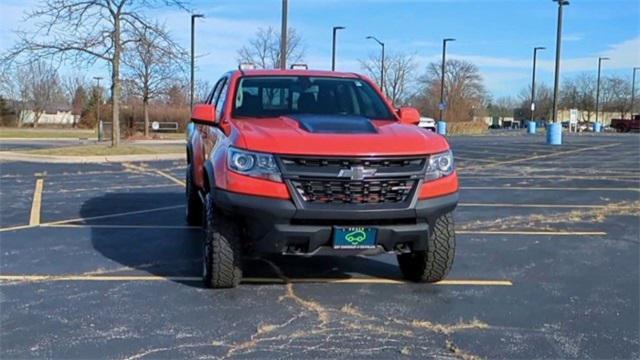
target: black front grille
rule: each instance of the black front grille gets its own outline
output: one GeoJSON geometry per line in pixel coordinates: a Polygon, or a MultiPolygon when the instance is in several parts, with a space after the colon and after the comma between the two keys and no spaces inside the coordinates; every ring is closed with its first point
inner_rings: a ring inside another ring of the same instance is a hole
{"type": "Polygon", "coordinates": [[[401,173],[417,173],[423,171],[426,161],[426,157],[366,158],[323,158],[301,157],[291,157],[285,156],[280,158],[284,173],[297,174],[302,175],[311,173],[316,174],[325,174],[331,176],[335,176],[343,169],[349,169],[355,166],[360,166],[369,169],[375,169],[377,174],[386,174],[392,176],[401,173]]]}
{"type": "Polygon", "coordinates": [[[291,185],[305,202],[324,204],[334,203],[361,204],[373,204],[400,203],[406,201],[416,184],[416,180],[404,179],[374,179],[358,181],[331,179],[299,179],[291,181],[291,185]]]}

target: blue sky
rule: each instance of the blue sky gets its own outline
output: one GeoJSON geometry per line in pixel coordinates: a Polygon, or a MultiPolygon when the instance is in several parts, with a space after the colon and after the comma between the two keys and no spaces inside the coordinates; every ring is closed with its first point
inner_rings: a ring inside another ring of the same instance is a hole
{"type": "MultiPolygon", "coordinates": [[[[439,61],[441,54],[441,38],[454,37],[457,41],[449,45],[449,57],[469,60],[479,66],[488,89],[494,96],[515,95],[531,81],[531,54],[533,46],[545,46],[549,49],[540,54],[538,77],[547,84],[552,83],[557,6],[550,0],[289,0],[289,22],[302,36],[306,44],[306,60],[311,68],[326,69],[330,67],[331,45],[331,26],[340,25],[348,27],[339,33],[337,70],[362,71],[357,60],[379,50],[378,44],[364,38],[372,34],[386,43],[387,51],[413,54],[422,70],[429,61],[439,61]]],[[[636,0],[573,0],[565,10],[562,76],[569,76],[578,72],[596,70],[598,56],[609,56],[612,60],[606,63],[603,72],[630,76],[632,66],[640,66],[640,2],[636,0]]],[[[223,72],[237,66],[237,50],[250,39],[259,27],[273,26],[280,29],[281,0],[201,0],[192,2],[193,10],[207,15],[197,26],[198,78],[214,81],[223,72]]],[[[0,50],[10,46],[14,38],[12,30],[18,28],[28,29],[29,25],[20,21],[22,12],[33,7],[39,1],[29,0],[3,0],[0,5],[0,50]]],[[[175,37],[185,48],[189,48],[189,15],[176,9],[153,10],[152,16],[165,23],[175,37]]],[[[107,68],[98,66],[88,70],[93,77],[97,73],[107,74],[107,68]]]]}

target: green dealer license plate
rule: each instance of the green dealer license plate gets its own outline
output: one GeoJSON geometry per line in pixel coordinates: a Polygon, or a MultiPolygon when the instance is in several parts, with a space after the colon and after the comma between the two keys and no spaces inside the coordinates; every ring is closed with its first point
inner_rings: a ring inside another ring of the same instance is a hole
{"type": "Polygon", "coordinates": [[[363,249],[374,248],[376,247],[377,229],[373,228],[353,227],[344,228],[342,227],[335,227],[333,233],[333,244],[335,249],[363,249]]]}

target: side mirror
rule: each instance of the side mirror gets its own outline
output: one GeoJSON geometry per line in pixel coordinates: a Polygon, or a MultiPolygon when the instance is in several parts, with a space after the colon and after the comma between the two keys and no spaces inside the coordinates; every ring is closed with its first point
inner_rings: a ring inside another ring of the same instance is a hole
{"type": "Polygon", "coordinates": [[[401,107],[403,108],[398,109],[397,113],[400,119],[400,122],[406,124],[414,125],[418,125],[420,121],[420,115],[419,113],[415,108],[411,107],[401,107]]]}
{"type": "Polygon", "coordinates": [[[208,104],[196,104],[193,109],[191,117],[192,121],[198,124],[207,125],[215,125],[216,121],[216,111],[215,106],[208,104]]]}

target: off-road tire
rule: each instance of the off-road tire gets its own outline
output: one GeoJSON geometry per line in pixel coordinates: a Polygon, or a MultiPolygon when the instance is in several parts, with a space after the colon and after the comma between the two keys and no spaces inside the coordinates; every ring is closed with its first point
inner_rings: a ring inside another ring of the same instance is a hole
{"type": "Polygon", "coordinates": [[[235,287],[239,284],[242,277],[241,251],[238,225],[225,215],[219,210],[215,208],[211,195],[207,194],[205,201],[205,208],[203,248],[203,281],[206,287],[217,288],[231,288],[235,287]]]}
{"type": "Polygon", "coordinates": [[[198,190],[193,181],[193,176],[192,165],[188,165],[186,171],[186,197],[187,201],[186,210],[186,219],[187,223],[191,226],[202,226],[203,209],[203,205],[201,200],[198,194],[198,190]]]}
{"type": "Polygon", "coordinates": [[[452,266],[455,254],[455,238],[454,223],[452,213],[447,213],[436,219],[431,226],[426,251],[416,251],[406,254],[401,254],[397,257],[400,269],[405,279],[418,282],[436,282],[444,279],[449,272],[452,266]]]}

